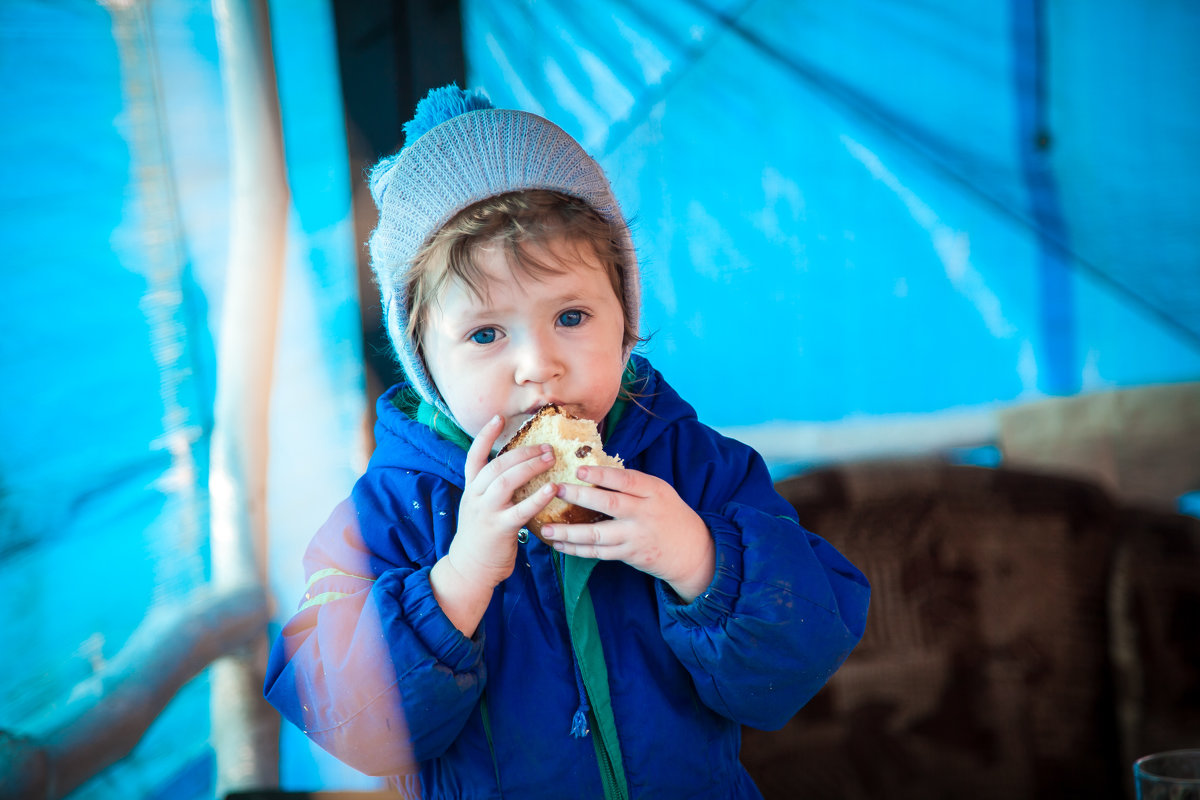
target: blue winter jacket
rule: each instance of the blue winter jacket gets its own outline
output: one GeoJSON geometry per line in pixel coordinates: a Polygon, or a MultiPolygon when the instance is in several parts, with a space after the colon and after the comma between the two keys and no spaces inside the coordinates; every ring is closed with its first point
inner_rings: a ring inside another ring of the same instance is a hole
{"type": "MultiPolygon", "coordinates": [[[[520,546],[514,573],[498,586],[475,637],[464,637],[443,614],[430,591],[429,570],[450,547],[463,483],[465,452],[395,408],[396,386],[378,402],[377,447],[364,476],[313,539],[304,558],[310,585],[299,610],[283,629],[271,653],[265,690],[267,699],[322,747],[363,773],[391,776],[413,796],[432,798],[602,798],[602,780],[593,741],[570,733],[582,698],[553,550],[533,537],[520,546]]],[[[709,589],[686,605],[664,583],[620,562],[599,562],[588,582],[607,669],[611,702],[629,794],[636,798],[760,798],[739,760],[740,725],[778,729],[822,687],[858,642],[864,629],[870,588],[862,574],[825,541],[800,527],[794,511],[775,491],[761,458],[751,449],[708,428],[644,359],[634,356],[642,396],[628,407],[604,447],[632,468],[667,480],[707,524],[716,542],[717,572],[709,589]]]]}

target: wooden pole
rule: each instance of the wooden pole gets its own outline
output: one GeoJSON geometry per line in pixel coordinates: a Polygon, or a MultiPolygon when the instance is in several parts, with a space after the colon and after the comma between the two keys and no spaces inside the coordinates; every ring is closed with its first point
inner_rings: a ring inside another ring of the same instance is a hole
{"type": "MultiPolygon", "coordinates": [[[[184,601],[152,610],[114,659],[105,668],[75,687],[67,704],[45,731],[31,736],[0,731],[0,800],[35,798],[58,800],[129,754],[161,712],[187,681],[212,664],[212,737],[217,763],[217,798],[237,789],[277,786],[279,716],[262,698],[267,648],[266,629],[270,616],[265,577],[268,417],[277,320],[282,283],[289,200],[266,0],[214,0],[228,113],[231,156],[230,249],[218,353],[218,372],[209,482],[213,582],[184,601]]],[[[119,32],[144,21],[144,8],[135,0],[106,0],[119,32]]]]}
{"type": "MultiPolygon", "coordinates": [[[[210,484],[213,583],[218,589],[266,585],[265,571],[269,409],[279,305],[283,278],[289,196],[266,0],[213,0],[227,109],[231,160],[230,249],[219,341],[210,484]]],[[[216,797],[222,797],[230,791],[278,785],[279,716],[263,699],[267,643],[265,635],[242,652],[214,663],[212,674],[212,741],[216,758],[216,797]]]]}
{"type": "Polygon", "coordinates": [[[179,603],[153,609],[118,653],[104,668],[74,687],[65,706],[47,731],[38,735],[16,735],[0,731],[0,800],[59,800],[130,753],[147,730],[184,684],[222,655],[261,638],[269,617],[266,595],[260,587],[246,586],[225,593],[203,588],[179,603]]]}

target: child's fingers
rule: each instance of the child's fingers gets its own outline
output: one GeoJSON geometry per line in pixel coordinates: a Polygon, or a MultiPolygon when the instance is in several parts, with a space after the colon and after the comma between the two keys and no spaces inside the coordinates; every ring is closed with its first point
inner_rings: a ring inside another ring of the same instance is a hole
{"type": "Polygon", "coordinates": [[[620,527],[610,522],[566,525],[558,524],[543,526],[541,533],[544,538],[551,542],[554,549],[565,554],[603,560],[622,560],[626,550],[624,537],[619,534],[620,527]]]}
{"type": "Polygon", "coordinates": [[[567,483],[561,483],[558,489],[557,496],[569,504],[576,505],[614,517],[622,517],[628,497],[618,492],[598,487],[567,483]]]}
{"type": "Polygon", "coordinates": [[[484,491],[495,496],[498,501],[505,502],[510,499],[514,491],[537,475],[546,471],[553,466],[555,459],[554,449],[549,445],[536,445],[506,454],[492,462],[487,469],[487,474],[480,473],[487,481],[487,487],[484,491]],[[507,456],[515,456],[510,461],[507,456]]]}
{"type": "Polygon", "coordinates": [[[487,465],[492,447],[503,429],[504,423],[504,418],[497,414],[479,431],[468,450],[464,470],[464,476],[467,483],[471,483],[487,465]]]}
{"type": "Polygon", "coordinates": [[[652,477],[636,470],[614,467],[588,465],[579,467],[576,476],[581,480],[610,491],[642,497],[649,496],[653,488],[647,483],[652,477]]]}
{"type": "MultiPolygon", "coordinates": [[[[496,457],[486,464],[478,473],[475,479],[480,487],[479,492],[484,491],[506,472],[531,460],[536,461],[547,452],[553,453],[553,448],[549,445],[530,445],[518,448],[496,457]]],[[[553,464],[553,457],[549,463],[553,464]]]]}
{"type": "Polygon", "coordinates": [[[547,484],[533,494],[508,509],[514,524],[524,525],[546,507],[555,497],[555,484],[547,484]]]}

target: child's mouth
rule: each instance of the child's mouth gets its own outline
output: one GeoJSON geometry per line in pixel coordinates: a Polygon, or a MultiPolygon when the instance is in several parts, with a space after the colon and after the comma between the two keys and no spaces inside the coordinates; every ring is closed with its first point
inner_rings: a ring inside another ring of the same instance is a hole
{"type": "Polygon", "coordinates": [[[556,405],[562,408],[570,410],[568,406],[554,399],[547,399],[549,400],[540,401],[526,409],[526,410],[521,413],[526,416],[532,416],[545,407],[549,405],[556,405]]]}

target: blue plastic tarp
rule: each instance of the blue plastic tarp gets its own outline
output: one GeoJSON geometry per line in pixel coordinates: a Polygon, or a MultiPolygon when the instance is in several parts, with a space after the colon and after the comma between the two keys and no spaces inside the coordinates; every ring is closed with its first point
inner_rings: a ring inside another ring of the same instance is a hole
{"type": "Polygon", "coordinates": [[[620,0],[583,4],[538,0],[513,5],[467,0],[464,9],[470,83],[484,87],[497,103],[543,113],[577,136],[605,165],[634,227],[645,279],[648,352],[712,423],[745,426],[771,420],[814,421],[998,405],[1112,387],[1194,379],[1200,372],[1200,158],[1200,106],[1190,78],[1200,70],[1200,8],[1181,0],[1146,5],[1115,2],[910,3],[672,0],[651,4],[620,0]]]}

